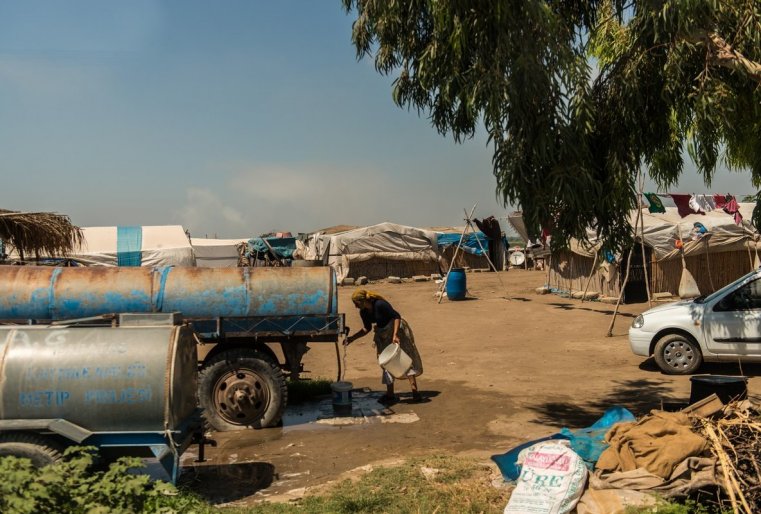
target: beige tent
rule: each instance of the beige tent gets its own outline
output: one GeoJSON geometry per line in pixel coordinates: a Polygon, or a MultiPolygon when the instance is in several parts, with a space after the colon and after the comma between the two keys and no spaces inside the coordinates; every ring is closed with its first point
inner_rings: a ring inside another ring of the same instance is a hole
{"type": "Polygon", "coordinates": [[[437,251],[436,232],[386,222],[376,225],[330,235],[318,233],[309,236],[305,244],[305,257],[309,259],[319,259],[328,254],[328,264],[335,269],[339,282],[347,277],[355,278],[363,275],[371,280],[385,278],[389,276],[410,277],[414,275],[435,273],[439,273],[439,257],[437,251]]]}
{"type": "MultiPolygon", "coordinates": [[[[632,266],[625,296],[627,301],[642,297],[645,290],[644,278],[646,270],[651,293],[667,292],[677,296],[682,267],[682,259],[676,245],[678,239],[683,241],[686,266],[696,280],[702,294],[707,294],[738,278],[753,268],[758,248],[759,234],[750,222],[755,203],[739,203],[743,220],[740,225],[735,224],[733,217],[720,209],[704,214],[693,214],[682,218],[675,208],[667,208],[665,214],[651,214],[643,207],[645,258],[647,266],[643,267],[640,246],[635,244],[632,266]],[[707,229],[707,236],[698,237],[694,224],[699,223],[707,229]]],[[[569,250],[552,253],[549,285],[563,291],[582,291],[591,273],[592,278],[590,289],[609,296],[619,296],[627,254],[617,256],[612,264],[598,257],[596,265],[594,257],[601,246],[600,242],[593,239],[589,245],[583,245],[573,241],[569,250]]],[[[630,214],[631,224],[636,220],[636,210],[630,214]]]]}

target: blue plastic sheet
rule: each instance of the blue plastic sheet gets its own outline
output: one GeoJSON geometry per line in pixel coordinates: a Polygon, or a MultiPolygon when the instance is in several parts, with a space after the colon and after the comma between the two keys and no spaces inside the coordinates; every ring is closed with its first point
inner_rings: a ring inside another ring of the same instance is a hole
{"type": "Polygon", "coordinates": [[[274,257],[287,259],[291,259],[296,248],[296,238],[292,237],[284,238],[270,237],[272,238],[266,238],[266,244],[262,237],[257,238],[253,238],[248,241],[248,251],[249,255],[254,254],[265,254],[269,252],[271,247],[274,253],[274,257]]]}
{"type": "Polygon", "coordinates": [[[621,422],[626,422],[637,421],[632,413],[625,408],[616,406],[607,410],[602,417],[591,426],[586,428],[571,430],[567,428],[562,428],[560,434],[566,437],[571,443],[571,447],[587,464],[592,469],[602,453],[608,446],[604,441],[605,435],[614,424],[621,422]]]}
{"type": "MultiPolygon", "coordinates": [[[[488,238],[481,232],[477,232],[475,233],[469,233],[464,235],[461,248],[468,253],[479,256],[483,255],[481,248],[483,245],[484,250],[488,250],[488,238]]],[[[439,247],[456,246],[460,240],[461,234],[445,233],[439,233],[437,236],[437,243],[439,247]]]]}
{"type": "Polygon", "coordinates": [[[636,421],[635,415],[623,407],[616,406],[607,410],[599,420],[589,427],[573,430],[562,428],[560,432],[547,437],[528,442],[514,448],[503,454],[490,457],[497,465],[506,481],[514,481],[520,476],[521,466],[516,462],[521,451],[537,443],[544,441],[561,439],[568,440],[572,449],[583,459],[589,468],[593,469],[601,454],[608,446],[604,441],[604,436],[615,423],[636,421]]]}
{"type": "Polygon", "coordinates": [[[117,266],[138,267],[142,265],[142,226],[121,226],[117,228],[117,266]]]}

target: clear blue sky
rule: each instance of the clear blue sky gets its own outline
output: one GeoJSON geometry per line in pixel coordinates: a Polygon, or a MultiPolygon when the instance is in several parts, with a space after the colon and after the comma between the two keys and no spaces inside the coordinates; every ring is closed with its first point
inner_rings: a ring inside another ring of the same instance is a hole
{"type": "MultiPolygon", "coordinates": [[[[248,0],[201,1],[5,0],[0,5],[0,162],[3,180],[0,207],[19,210],[50,210],[66,213],[79,225],[183,224],[193,235],[248,236],[271,230],[308,231],[336,224],[371,224],[387,220],[417,226],[462,224],[462,209],[478,202],[477,216],[506,214],[496,199],[490,152],[482,135],[460,146],[436,133],[425,118],[396,107],[391,100],[391,79],[375,73],[370,61],[357,62],[350,38],[352,19],[343,12],[339,0],[268,1],[248,0]]],[[[719,173],[713,189],[738,193],[751,192],[748,176],[719,173]]],[[[692,173],[681,184],[695,191],[707,191],[692,173]]]]}

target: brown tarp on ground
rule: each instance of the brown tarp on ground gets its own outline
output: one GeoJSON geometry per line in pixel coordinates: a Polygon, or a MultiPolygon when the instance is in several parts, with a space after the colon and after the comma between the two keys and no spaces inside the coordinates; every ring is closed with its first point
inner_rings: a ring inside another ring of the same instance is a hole
{"type": "Polygon", "coordinates": [[[680,495],[707,485],[716,484],[716,460],[711,456],[708,442],[700,435],[693,432],[691,420],[685,413],[672,413],[656,410],[636,422],[615,424],[605,437],[610,446],[601,455],[594,474],[590,479],[590,486],[595,489],[629,489],[643,491],[657,491],[667,496],[680,495]]]}
{"type": "Polygon", "coordinates": [[[596,490],[589,487],[584,493],[576,507],[577,514],[625,514],[633,508],[653,507],[658,499],[653,495],[639,491],[610,489],[602,490],[596,490]]]}

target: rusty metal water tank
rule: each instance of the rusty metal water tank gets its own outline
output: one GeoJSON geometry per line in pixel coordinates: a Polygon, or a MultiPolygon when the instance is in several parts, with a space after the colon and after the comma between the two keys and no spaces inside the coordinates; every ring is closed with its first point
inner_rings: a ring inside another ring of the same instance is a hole
{"type": "Polygon", "coordinates": [[[196,344],[189,326],[169,326],[147,327],[75,327],[0,326],[0,420],[45,420],[62,419],[90,432],[161,432],[177,429],[191,417],[196,408],[196,377],[197,373],[196,344]]]}
{"type": "Polygon", "coordinates": [[[0,320],[63,320],[126,312],[180,312],[186,318],[244,317],[337,314],[337,292],[335,274],[331,267],[299,268],[210,268],[176,267],[151,268],[129,267],[105,267],[59,268],[39,266],[0,266],[0,320]]]}

